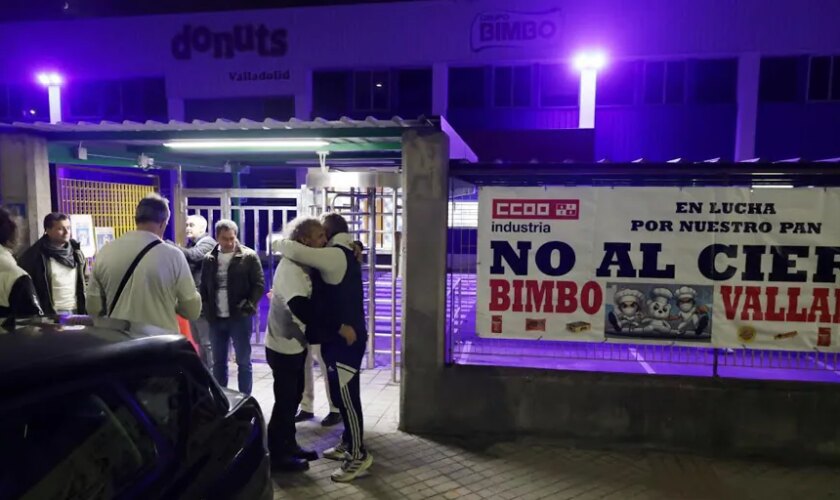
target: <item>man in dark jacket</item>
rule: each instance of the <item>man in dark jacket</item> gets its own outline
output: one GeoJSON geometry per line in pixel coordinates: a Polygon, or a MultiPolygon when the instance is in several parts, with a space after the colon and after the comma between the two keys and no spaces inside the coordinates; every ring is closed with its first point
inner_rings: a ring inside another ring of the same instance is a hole
{"type": "Polygon", "coordinates": [[[31,277],[42,308],[46,314],[86,314],[85,294],[86,259],[80,248],[79,243],[71,238],[69,217],[62,213],[55,212],[47,215],[43,220],[44,235],[21,255],[18,261],[21,268],[25,270],[31,277]]]}
{"type": "Polygon", "coordinates": [[[191,270],[197,288],[199,287],[201,278],[201,270],[204,259],[207,254],[215,248],[217,242],[211,237],[207,231],[208,222],[202,215],[189,215],[186,221],[186,233],[187,241],[185,247],[180,247],[186,258],[191,270]]]}
{"type": "MultiPolygon", "coordinates": [[[[202,266],[205,256],[215,248],[216,242],[207,232],[207,220],[201,215],[194,214],[187,217],[186,224],[186,233],[187,241],[184,247],[178,246],[184,254],[189,265],[197,289],[200,288],[202,266]]],[[[212,348],[210,340],[209,326],[203,312],[201,318],[190,322],[190,328],[199,346],[199,356],[208,367],[212,367],[212,348]]]]}
{"type": "Polygon", "coordinates": [[[212,373],[221,386],[226,387],[228,380],[227,360],[229,342],[233,342],[235,356],[238,367],[238,386],[240,392],[250,394],[252,387],[251,344],[252,318],[258,310],[258,305],[265,292],[265,281],[260,259],[254,251],[240,244],[237,239],[238,228],[235,222],[228,220],[219,220],[215,227],[218,244],[204,259],[199,290],[202,297],[203,310],[210,327],[210,335],[213,357],[212,373]]]}

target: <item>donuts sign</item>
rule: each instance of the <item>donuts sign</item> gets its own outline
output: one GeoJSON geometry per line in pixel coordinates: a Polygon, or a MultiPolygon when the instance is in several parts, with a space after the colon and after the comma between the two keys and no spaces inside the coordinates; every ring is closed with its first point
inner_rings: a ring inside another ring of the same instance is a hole
{"type": "Polygon", "coordinates": [[[774,349],[840,351],[836,338],[840,324],[840,222],[823,214],[840,213],[840,189],[754,190],[735,188],[524,188],[486,187],[479,194],[477,330],[481,336],[523,339],[674,342],[774,349]]]}

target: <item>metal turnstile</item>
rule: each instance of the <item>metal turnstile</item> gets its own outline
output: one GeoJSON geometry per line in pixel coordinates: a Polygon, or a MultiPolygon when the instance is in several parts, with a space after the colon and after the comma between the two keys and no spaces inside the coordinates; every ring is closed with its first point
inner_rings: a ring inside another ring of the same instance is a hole
{"type": "Polygon", "coordinates": [[[336,212],[345,217],[352,233],[365,247],[363,269],[363,274],[366,278],[366,308],[369,335],[366,362],[367,368],[389,365],[391,370],[391,380],[396,382],[400,360],[402,288],[400,284],[402,214],[400,176],[398,172],[369,171],[365,172],[327,171],[319,169],[310,169],[306,184],[301,191],[300,212],[318,216],[327,212],[336,212]]]}

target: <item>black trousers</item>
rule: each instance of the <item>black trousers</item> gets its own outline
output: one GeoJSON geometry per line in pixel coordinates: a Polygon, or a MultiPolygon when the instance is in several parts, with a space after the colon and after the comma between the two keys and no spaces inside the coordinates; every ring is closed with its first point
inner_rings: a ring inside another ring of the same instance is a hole
{"type": "Polygon", "coordinates": [[[331,399],[338,408],[342,416],[344,428],[342,439],[354,459],[358,459],[365,455],[363,440],[364,426],[360,393],[360,369],[367,342],[367,336],[360,336],[352,346],[348,346],[342,341],[323,344],[321,350],[322,356],[327,368],[331,399]]]}
{"type": "Polygon", "coordinates": [[[306,355],[306,349],[302,353],[290,355],[279,353],[270,349],[266,348],[266,359],[272,371],[273,379],[273,389],[275,401],[267,431],[269,453],[276,457],[290,455],[298,446],[296,439],[295,418],[297,409],[302,398],[304,387],[304,371],[306,355]]]}

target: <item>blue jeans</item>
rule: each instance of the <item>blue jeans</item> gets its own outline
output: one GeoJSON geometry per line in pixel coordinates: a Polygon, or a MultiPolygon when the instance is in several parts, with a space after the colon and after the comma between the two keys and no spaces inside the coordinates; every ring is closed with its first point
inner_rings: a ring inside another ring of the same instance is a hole
{"type": "Polygon", "coordinates": [[[215,379],[223,387],[227,387],[228,379],[228,365],[227,361],[230,343],[232,340],[238,371],[238,387],[240,392],[250,394],[252,389],[253,377],[251,358],[251,347],[250,343],[252,320],[250,316],[235,318],[220,318],[209,322],[211,348],[213,360],[212,372],[215,379]]]}

